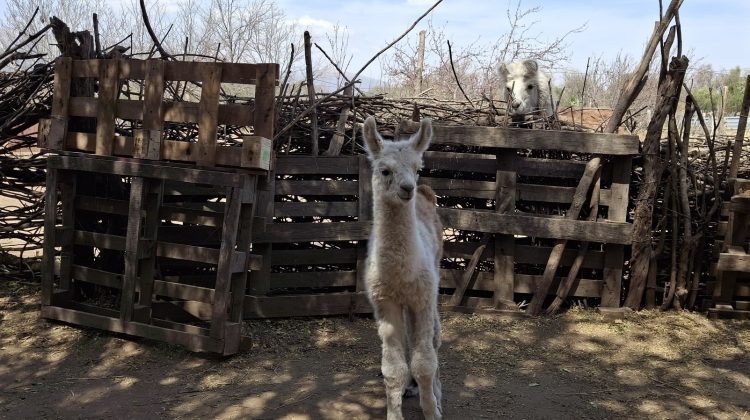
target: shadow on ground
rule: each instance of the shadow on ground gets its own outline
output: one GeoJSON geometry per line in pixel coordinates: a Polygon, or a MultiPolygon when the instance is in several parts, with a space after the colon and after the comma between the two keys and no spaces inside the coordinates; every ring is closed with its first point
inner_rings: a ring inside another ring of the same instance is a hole
{"type": "MultiPolygon", "coordinates": [[[[161,417],[284,419],[377,419],[385,417],[382,381],[379,375],[379,343],[372,319],[340,319],[253,321],[245,326],[255,339],[252,351],[227,359],[192,354],[172,346],[39,320],[37,285],[0,280],[0,418],[150,418],[161,417]]],[[[525,419],[608,418],[750,418],[750,322],[709,320],[699,314],[646,312],[630,314],[624,321],[613,323],[590,311],[574,310],[560,317],[528,320],[501,320],[489,316],[443,315],[444,343],[440,353],[446,419],[512,418],[525,419]]],[[[405,401],[405,418],[422,419],[416,399],[405,401]]]]}

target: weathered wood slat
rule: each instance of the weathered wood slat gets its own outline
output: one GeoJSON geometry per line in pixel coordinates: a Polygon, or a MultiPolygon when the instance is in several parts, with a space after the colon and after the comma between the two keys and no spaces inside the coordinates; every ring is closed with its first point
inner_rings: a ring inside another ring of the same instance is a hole
{"type": "MultiPolygon", "coordinates": [[[[555,150],[582,153],[613,155],[636,155],[639,150],[638,136],[549,130],[532,130],[512,128],[467,126],[434,126],[433,144],[457,144],[471,146],[499,148],[555,150]]],[[[411,123],[410,129],[414,131],[418,128],[418,123],[411,123]]]]}
{"type": "MultiPolygon", "coordinates": [[[[222,68],[222,83],[256,84],[256,67],[264,65],[241,63],[216,63],[222,68]]],[[[167,61],[165,67],[165,79],[172,81],[201,81],[201,66],[205,63],[199,62],[167,61]]],[[[120,79],[142,80],[145,76],[146,60],[129,59],[120,61],[119,65],[120,79]]],[[[99,68],[101,60],[92,59],[88,60],[73,60],[73,77],[98,77],[99,68]]]]}
{"type": "Polygon", "coordinates": [[[279,217],[319,216],[331,217],[350,216],[357,216],[358,212],[358,202],[276,202],[274,208],[274,216],[279,217]]]}
{"type": "Polygon", "coordinates": [[[368,239],[371,227],[371,223],[367,222],[335,222],[331,223],[282,223],[266,224],[263,228],[255,230],[254,237],[254,242],[259,243],[309,242],[342,241],[349,241],[364,240],[368,239]]]}
{"type": "MultiPolygon", "coordinates": [[[[529,264],[542,265],[547,263],[552,247],[520,245],[516,244],[515,264],[529,264]]],[[[477,246],[477,242],[444,242],[444,258],[462,258],[466,259],[470,258],[477,246]]],[[[584,268],[602,269],[604,265],[604,252],[600,251],[588,250],[582,266],[584,268]]],[[[564,267],[572,265],[578,251],[574,249],[566,249],[563,253],[560,265],[564,267]]],[[[482,255],[482,260],[489,260],[493,258],[494,248],[494,244],[489,244],[482,255]]]]}
{"type": "MultiPolygon", "coordinates": [[[[177,102],[167,101],[162,103],[163,115],[163,120],[167,122],[186,123],[199,123],[200,108],[198,103],[190,102],[177,102]]],[[[254,108],[250,105],[236,104],[219,104],[217,120],[217,124],[225,124],[243,126],[251,126],[254,116],[254,108]]],[[[116,116],[121,119],[132,120],[144,120],[143,110],[144,102],[136,100],[118,99],[117,104],[116,116]]],[[[70,97],[70,115],[82,117],[97,117],[97,98],[83,97],[70,97]]]]}
{"type": "Polygon", "coordinates": [[[327,272],[306,272],[284,273],[275,273],[271,274],[271,289],[292,288],[304,288],[341,287],[348,287],[356,285],[356,271],[329,271],[327,272]]]}
{"type": "Polygon", "coordinates": [[[358,181],[311,180],[276,180],[276,195],[358,195],[358,181]]]}
{"type": "Polygon", "coordinates": [[[113,139],[115,132],[115,121],[117,101],[117,91],[119,87],[118,78],[118,60],[104,60],[99,67],[99,94],[97,102],[97,108],[96,145],[95,154],[108,156],[112,155],[114,150],[113,139]]]}
{"type": "Polygon", "coordinates": [[[160,59],[148,59],[146,66],[146,73],[145,88],[143,106],[143,125],[142,130],[137,130],[135,136],[134,157],[159,160],[161,156],[161,149],[163,117],[163,95],[165,86],[164,79],[164,65],[165,61],[160,59]]]}
{"type": "Polygon", "coordinates": [[[750,255],[746,254],[740,254],[725,252],[720,254],[717,267],[718,270],[723,271],[750,272],[750,255]]]}
{"type": "Polygon", "coordinates": [[[266,318],[300,316],[319,316],[345,314],[349,313],[353,310],[357,313],[371,313],[372,309],[364,292],[356,293],[339,293],[274,296],[245,296],[245,318],[266,318]]]}
{"type": "Polygon", "coordinates": [[[627,223],[605,222],[596,222],[573,220],[567,220],[559,218],[544,218],[531,216],[502,214],[496,214],[486,211],[442,208],[438,210],[441,218],[446,226],[464,230],[531,236],[549,238],[560,238],[570,240],[623,244],[629,243],[632,229],[632,225],[627,223]]]}
{"type": "MultiPolygon", "coordinates": [[[[600,297],[603,284],[603,280],[581,279],[577,287],[570,292],[570,296],[579,297],[600,297]]],[[[516,274],[514,281],[514,293],[532,294],[537,284],[542,281],[542,275],[534,275],[516,274]]],[[[441,282],[440,286],[444,288],[455,288],[457,284],[465,273],[463,270],[453,270],[441,269],[441,282]]],[[[493,273],[487,272],[479,272],[471,290],[490,291],[494,291],[494,284],[493,273]]],[[[562,277],[556,277],[553,283],[555,285],[562,281],[562,277]]]]}
{"type": "Polygon", "coordinates": [[[70,100],[72,64],[72,59],[69,57],[59,57],[55,64],[55,69],[53,85],[53,93],[51,115],[51,120],[49,123],[49,131],[46,136],[41,135],[43,132],[41,122],[40,125],[40,135],[41,147],[46,147],[53,150],[59,150],[63,148],[65,139],[68,131],[68,118],[70,114],[70,100]]]}
{"type": "MultiPolygon", "coordinates": [[[[210,63],[214,65],[202,65],[201,78],[203,82],[200,96],[199,109],[198,136],[196,163],[200,166],[215,166],[217,158],[216,153],[218,114],[218,105],[221,86],[221,68],[214,63],[210,63]]],[[[212,328],[212,336],[214,331],[212,328]]]]}
{"type": "Polygon", "coordinates": [[[276,174],[315,174],[338,175],[354,175],[359,173],[359,161],[357,156],[346,156],[326,157],[320,156],[316,157],[300,156],[277,156],[276,165],[276,174]]]}
{"type": "Polygon", "coordinates": [[[125,322],[119,319],[64,308],[45,306],[42,310],[42,317],[79,325],[120,333],[168,342],[184,346],[192,351],[222,352],[224,344],[212,338],[161,327],[134,322],[125,322]]]}
{"type": "Polygon", "coordinates": [[[315,249],[293,250],[274,250],[271,261],[271,265],[316,265],[339,264],[352,264],[356,262],[357,258],[357,250],[354,248],[345,248],[343,249],[315,249]]]}
{"type": "MultiPolygon", "coordinates": [[[[559,178],[579,179],[583,173],[586,162],[554,159],[531,158],[517,155],[511,159],[505,160],[501,166],[503,170],[516,172],[522,176],[548,177],[559,178]]],[[[494,174],[498,168],[494,155],[461,153],[429,151],[424,154],[424,167],[428,169],[494,174]]]]}
{"type": "Polygon", "coordinates": [[[229,172],[221,172],[213,170],[200,170],[193,168],[178,167],[161,164],[121,159],[105,159],[86,156],[66,156],[50,156],[48,160],[50,167],[54,168],[92,172],[106,173],[125,176],[137,176],[163,179],[188,183],[209,184],[225,186],[240,186],[242,182],[242,175],[229,172]]]}

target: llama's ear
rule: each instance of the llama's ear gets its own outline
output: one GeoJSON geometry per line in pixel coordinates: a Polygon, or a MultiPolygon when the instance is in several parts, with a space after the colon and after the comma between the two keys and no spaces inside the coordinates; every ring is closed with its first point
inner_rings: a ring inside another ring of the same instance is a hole
{"type": "Polygon", "coordinates": [[[423,118],[420,124],[420,127],[417,133],[412,137],[411,141],[414,149],[420,152],[423,152],[427,150],[429,146],[432,139],[433,133],[432,122],[430,118],[423,118]]]}
{"type": "Polygon", "coordinates": [[[505,63],[501,63],[499,67],[499,72],[502,77],[507,77],[509,73],[507,66],[505,63]]]}
{"type": "Polygon", "coordinates": [[[363,135],[365,142],[365,146],[368,153],[371,157],[377,157],[380,153],[382,149],[382,139],[377,131],[376,122],[374,116],[369,116],[365,121],[363,131],[363,135]]]}
{"type": "Polygon", "coordinates": [[[523,64],[526,70],[526,73],[530,75],[536,73],[538,70],[538,64],[535,60],[531,59],[527,60],[523,60],[523,64]]]}

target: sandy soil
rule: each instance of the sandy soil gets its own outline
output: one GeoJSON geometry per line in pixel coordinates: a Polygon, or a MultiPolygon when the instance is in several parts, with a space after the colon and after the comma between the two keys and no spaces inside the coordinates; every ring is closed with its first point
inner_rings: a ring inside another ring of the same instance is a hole
{"type": "MultiPolygon", "coordinates": [[[[172,346],[39,320],[37,285],[0,280],[0,418],[140,418],[365,419],[384,418],[384,395],[379,370],[379,344],[372,319],[327,319],[256,321],[246,324],[255,341],[252,350],[228,359],[192,354],[172,346]]],[[[750,323],[737,321],[710,321],[698,314],[645,312],[632,314],[617,322],[606,321],[593,311],[574,310],[560,317],[540,319],[512,320],[454,314],[443,315],[444,342],[440,355],[446,419],[691,418],[750,419],[750,323]]],[[[404,402],[407,419],[422,419],[416,399],[404,402]]]]}

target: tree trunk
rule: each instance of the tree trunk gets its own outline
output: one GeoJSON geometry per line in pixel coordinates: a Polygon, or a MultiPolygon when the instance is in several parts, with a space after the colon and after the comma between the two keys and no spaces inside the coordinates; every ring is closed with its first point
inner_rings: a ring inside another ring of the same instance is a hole
{"type": "Polygon", "coordinates": [[[653,117],[649,124],[643,147],[644,165],[643,182],[640,189],[635,210],[632,240],[631,279],[628,294],[625,301],[625,306],[639,310],[648,276],[649,263],[652,250],[651,234],[654,200],[663,170],[662,166],[659,162],[660,143],[662,130],[665,121],[671,110],[676,107],[689,61],[686,56],[672,58],[666,78],[659,87],[658,97],[653,117]]]}

